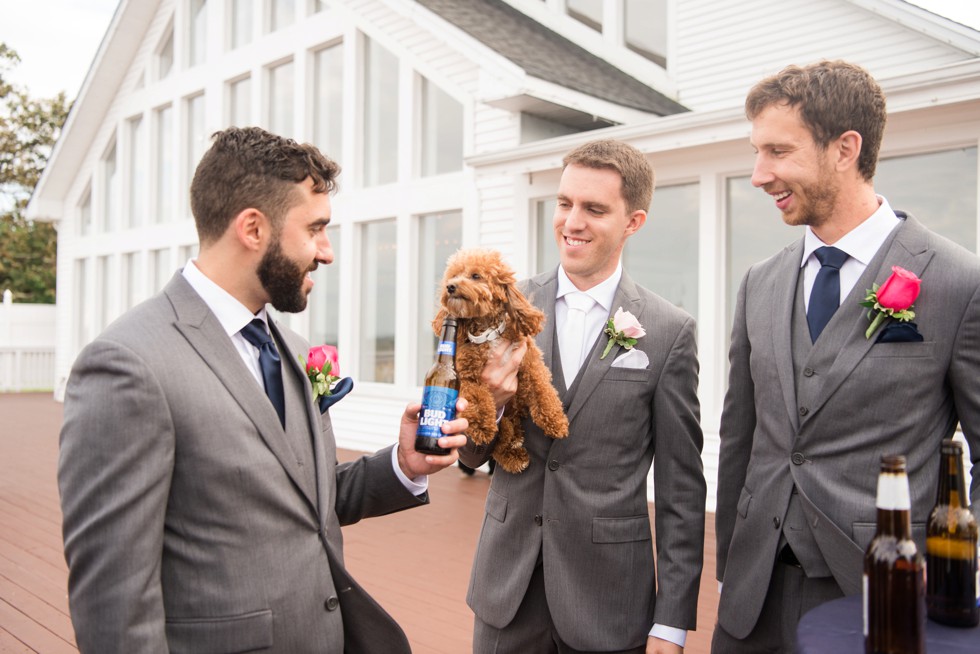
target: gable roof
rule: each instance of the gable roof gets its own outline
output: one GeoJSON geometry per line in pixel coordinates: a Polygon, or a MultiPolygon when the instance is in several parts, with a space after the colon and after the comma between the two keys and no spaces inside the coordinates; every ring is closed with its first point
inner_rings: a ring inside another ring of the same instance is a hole
{"type": "Polygon", "coordinates": [[[422,5],[523,69],[530,75],[623,106],[662,116],[685,112],[687,108],[553,31],[500,0],[416,0],[422,5]]]}

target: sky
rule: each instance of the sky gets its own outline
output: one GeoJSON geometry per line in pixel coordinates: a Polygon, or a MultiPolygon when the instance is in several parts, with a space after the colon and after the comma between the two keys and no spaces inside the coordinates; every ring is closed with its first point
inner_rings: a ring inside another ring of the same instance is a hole
{"type": "MultiPolygon", "coordinates": [[[[18,52],[22,60],[9,77],[15,82],[28,88],[33,97],[51,97],[64,90],[70,100],[77,95],[118,3],[118,0],[0,0],[0,40],[18,52]]],[[[980,3],[975,0],[915,0],[914,4],[980,30],[980,3]]]]}

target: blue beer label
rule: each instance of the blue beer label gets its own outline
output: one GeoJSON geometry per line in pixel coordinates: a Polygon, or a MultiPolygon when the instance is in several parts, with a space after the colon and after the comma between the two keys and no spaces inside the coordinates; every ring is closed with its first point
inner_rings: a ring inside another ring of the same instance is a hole
{"type": "Polygon", "coordinates": [[[440,428],[443,422],[455,419],[458,391],[450,388],[431,386],[426,386],[423,393],[422,406],[419,417],[417,432],[417,436],[432,438],[438,438],[444,435],[440,428]]]}
{"type": "Polygon", "coordinates": [[[437,350],[437,355],[449,355],[454,356],[456,352],[456,343],[452,341],[440,341],[437,350]]]}

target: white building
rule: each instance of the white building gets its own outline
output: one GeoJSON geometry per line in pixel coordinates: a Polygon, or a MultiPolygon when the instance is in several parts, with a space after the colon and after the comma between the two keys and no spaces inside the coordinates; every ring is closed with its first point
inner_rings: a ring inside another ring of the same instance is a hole
{"type": "Polygon", "coordinates": [[[158,0],[121,0],[27,214],[56,222],[59,228],[56,387],[62,388],[77,352],[116,316],[159,290],[197,248],[187,197],[189,181],[211,133],[230,125],[254,124],[319,146],[344,166],[330,233],[338,260],[320,275],[307,312],[282,318],[316,343],[338,343],[343,374],[356,378],[355,392],[332,410],[341,446],[369,450],[391,442],[403,404],[420,396],[420,382],[432,359],[431,319],[437,281],[447,255],[460,246],[488,245],[504,252],[522,277],[556,264],[550,221],[563,153],[596,136],[625,139],[647,153],[659,176],[649,222],[628,246],[624,263],[638,281],[687,309],[698,319],[704,456],[712,506],[720,416],[727,375],[727,344],[735,293],[744,269],[801,234],[783,225],[769,198],[748,183],[753,158],[741,102],[752,83],[786,65],[840,57],[864,65],[878,78],[888,95],[890,116],[875,186],[894,205],[976,252],[980,230],[977,151],[980,140],[980,33],[898,0],[158,0]]]}

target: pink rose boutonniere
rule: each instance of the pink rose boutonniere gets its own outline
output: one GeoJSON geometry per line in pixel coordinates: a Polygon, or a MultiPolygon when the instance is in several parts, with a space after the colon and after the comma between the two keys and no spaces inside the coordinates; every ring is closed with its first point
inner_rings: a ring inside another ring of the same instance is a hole
{"type": "Polygon", "coordinates": [[[339,379],[339,357],[337,347],[330,345],[323,345],[310,348],[307,359],[299,358],[305,368],[312,385],[314,403],[322,396],[330,396],[332,387],[339,379]]]}
{"type": "Polygon", "coordinates": [[[625,311],[620,307],[616,312],[613,318],[609,319],[604,330],[609,339],[600,359],[604,359],[615,345],[620,345],[628,350],[632,348],[640,338],[646,335],[646,331],[632,313],[625,311]]]}
{"type": "Polygon", "coordinates": [[[901,322],[909,322],[915,318],[915,312],[911,310],[915,301],[920,293],[921,281],[914,273],[898,266],[893,266],[891,275],[881,286],[875,284],[868,293],[861,305],[869,308],[868,317],[872,322],[866,332],[866,338],[870,338],[889,317],[901,322]]]}

